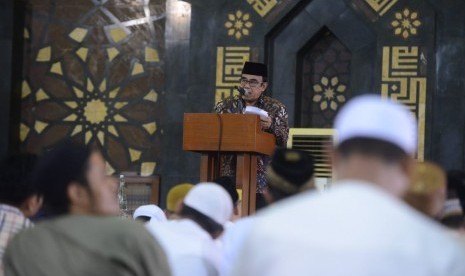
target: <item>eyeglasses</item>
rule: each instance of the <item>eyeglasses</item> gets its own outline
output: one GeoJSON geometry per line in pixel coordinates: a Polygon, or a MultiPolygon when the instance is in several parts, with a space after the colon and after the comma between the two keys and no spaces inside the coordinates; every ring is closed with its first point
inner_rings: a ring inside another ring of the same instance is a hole
{"type": "Polygon", "coordinates": [[[258,86],[263,83],[253,79],[251,80],[249,80],[245,78],[241,78],[240,81],[241,86],[246,86],[248,83],[251,88],[259,87],[258,86]]]}

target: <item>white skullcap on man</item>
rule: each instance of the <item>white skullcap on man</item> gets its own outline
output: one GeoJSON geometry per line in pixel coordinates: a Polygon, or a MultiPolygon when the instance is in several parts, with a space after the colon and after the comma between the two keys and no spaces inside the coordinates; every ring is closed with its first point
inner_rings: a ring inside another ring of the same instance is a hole
{"type": "Polygon", "coordinates": [[[372,138],[388,142],[393,144],[404,150],[407,154],[414,155],[417,148],[417,126],[416,121],[412,113],[403,105],[390,100],[384,99],[376,95],[370,94],[356,97],[347,103],[338,114],[335,120],[335,127],[336,131],[335,146],[339,145],[345,141],[354,138],[372,138]]]}
{"type": "Polygon", "coordinates": [[[205,182],[206,183],[200,183],[196,185],[190,190],[184,199],[183,203],[189,207],[192,208],[206,216],[212,219],[219,224],[222,225],[231,219],[233,209],[233,205],[231,197],[224,188],[217,184],[205,182]]]}
{"type": "Polygon", "coordinates": [[[157,206],[153,204],[148,204],[150,205],[143,205],[139,207],[134,211],[133,218],[135,219],[138,217],[142,216],[151,217],[150,221],[156,221],[158,222],[167,221],[167,219],[164,212],[157,206]]]}

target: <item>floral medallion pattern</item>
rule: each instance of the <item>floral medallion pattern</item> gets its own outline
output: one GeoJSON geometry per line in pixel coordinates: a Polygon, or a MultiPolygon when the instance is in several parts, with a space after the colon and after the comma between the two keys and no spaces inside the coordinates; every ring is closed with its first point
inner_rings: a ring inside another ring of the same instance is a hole
{"type": "Polygon", "coordinates": [[[347,88],[344,84],[339,83],[338,76],[332,77],[330,81],[328,77],[324,76],[320,79],[320,83],[314,85],[313,87],[315,94],[313,97],[313,101],[320,104],[321,110],[326,110],[328,107],[333,110],[337,110],[338,106],[346,101],[344,93],[347,88]]]}
{"type": "Polygon", "coordinates": [[[253,24],[250,20],[250,14],[248,13],[244,13],[240,10],[238,10],[234,13],[232,13],[228,14],[228,20],[226,21],[224,26],[227,28],[228,32],[228,36],[234,37],[238,40],[239,40],[244,36],[248,36],[250,33],[250,29],[252,28],[253,24]]]}
{"type": "Polygon", "coordinates": [[[299,127],[310,128],[332,128],[334,117],[341,106],[350,99],[351,94],[350,89],[350,67],[352,55],[348,48],[340,42],[338,38],[328,30],[324,29],[317,36],[314,41],[306,50],[303,55],[301,67],[302,73],[300,117],[299,127]]]}
{"type": "Polygon", "coordinates": [[[417,35],[418,29],[422,24],[419,18],[418,12],[411,11],[406,7],[403,11],[395,13],[395,19],[391,23],[391,25],[394,29],[394,34],[403,38],[406,39],[413,35],[417,35]]]}
{"type": "Polygon", "coordinates": [[[54,11],[45,11],[51,7],[32,1],[28,5],[28,14],[26,22],[22,93],[22,109],[20,135],[23,149],[35,153],[52,146],[58,141],[67,137],[98,147],[105,156],[109,173],[130,170],[136,170],[142,174],[151,174],[155,172],[160,148],[161,132],[157,128],[162,112],[164,80],[162,67],[163,63],[165,11],[164,1],[154,1],[143,3],[124,3],[117,1],[106,1],[102,4],[91,2],[76,4],[57,4],[54,11]]]}

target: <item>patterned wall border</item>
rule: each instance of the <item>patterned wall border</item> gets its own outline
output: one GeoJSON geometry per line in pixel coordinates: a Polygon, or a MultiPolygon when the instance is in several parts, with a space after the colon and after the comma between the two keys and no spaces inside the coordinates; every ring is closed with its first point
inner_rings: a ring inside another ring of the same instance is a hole
{"type": "Polygon", "coordinates": [[[382,57],[382,77],[381,90],[382,96],[398,101],[406,105],[416,117],[418,121],[418,160],[424,161],[425,135],[426,111],[427,78],[422,67],[426,66],[424,55],[418,46],[384,46],[382,57]]]}

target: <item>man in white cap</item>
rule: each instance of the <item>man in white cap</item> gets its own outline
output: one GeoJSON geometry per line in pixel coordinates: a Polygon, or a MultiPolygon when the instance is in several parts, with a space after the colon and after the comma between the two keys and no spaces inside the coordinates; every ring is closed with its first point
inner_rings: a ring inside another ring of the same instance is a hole
{"type": "Polygon", "coordinates": [[[184,199],[179,215],[180,219],[164,222],[148,222],[147,227],[166,252],[171,269],[174,276],[191,275],[201,276],[206,275],[218,275],[219,272],[220,254],[218,246],[215,242],[215,239],[220,236],[223,231],[223,225],[231,218],[233,210],[233,204],[230,196],[225,189],[215,183],[200,183],[193,187],[189,192],[184,199]]]}
{"type": "Polygon", "coordinates": [[[322,194],[306,193],[275,205],[262,213],[257,220],[234,268],[233,275],[355,275],[359,276],[386,275],[446,275],[451,276],[465,275],[465,252],[441,227],[415,211],[400,199],[407,191],[416,147],[416,123],[409,111],[402,105],[372,95],[358,97],[349,102],[338,114],[335,124],[337,136],[333,161],[334,171],[337,180],[330,191],[322,194]]]}
{"type": "MultiPolygon", "coordinates": [[[[266,176],[268,185],[265,190],[264,196],[268,204],[272,204],[287,199],[300,193],[315,189],[314,184],[314,157],[305,152],[300,150],[280,148],[275,151],[272,156],[271,161],[267,168],[266,176]]],[[[249,216],[239,220],[233,225],[227,228],[221,238],[222,246],[222,253],[221,276],[227,276],[231,275],[232,265],[240,255],[240,249],[250,233],[250,229],[253,225],[255,220],[255,216],[249,216]]]]}
{"type": "Polygon", "coordinates": [[[165,214],[163,210],[156,205],[152,204],[147,204],[149,205],[143,205],[138,207],[134,212],[133,216],[134,220],[143,222],[144,223],[151,221],[155,221],[160,222],[167,221],[166,215],[165,214]]]}

